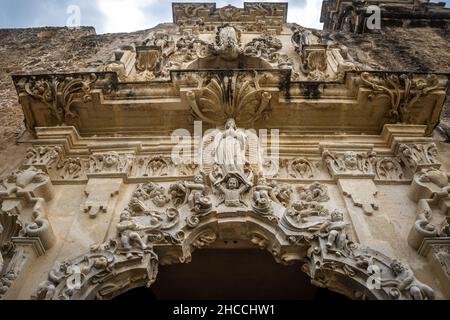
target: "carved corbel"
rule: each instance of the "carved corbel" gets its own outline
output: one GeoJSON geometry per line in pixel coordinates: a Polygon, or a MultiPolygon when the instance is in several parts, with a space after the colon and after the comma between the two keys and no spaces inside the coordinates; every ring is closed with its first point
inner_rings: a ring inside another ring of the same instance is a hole
{"type": "Polygon", "coordinates": [[[0,298],[5,295],[18,279],[24,271],[28,269],[35,258],[42,255],[54,245],[56,238],[46,213],[46,200],[50,200],[53,196],[53,189],[49,177],[44,171],[32,167],[28,167],[14,172],[1,183],[0,190],[0,284],[0,298]]]}
{"type": "Polygon", "coordinates": [[[412,200],[418,202],[416,220],[408,236],[408,244],[418,251],[426,240],[438,237],[449,237],[445,230],[445,226],[440,229],[433,222],[433,208],[439,208],[443,216],[448,217],[450,210],[450,192],[449,175],[437,169],[431,168],[422,170],[414,175],[413,181],[409,195],[412,200]]]}
{"type": "Polygon", "coordinates": [[[110,204],[113,198],[118,195],[121,187],[123,183],[121,179],[97,179],[91,178],[86,186],[85,191],[86,199],[82,207],[83,212],[88,213],[91,218],[95,218],[101,213],[105,213],[110,209],[110,204]]]}
{"type": "Polygon", "coordinates": [[[14,172],[3,181],[0,190],[0,200],[2,198],[1,213],[4,214],[17,216],[18,221],[22,223],[24,228],[21,232],[21,236],[34,237],[40,239],[45,249],[49,249],[54,244],[55,238],[52,228],[48,220],[45,208],[46,202],[52,199],[53,195],[53,187],[47,174],[41,170],[33,167],[29,167],[14,172]]]}
{"type": "MultiPolygon", "coordinates": [[[[51,117],[50,123],[53,125],[59,125],[68,124],[72,125],[77,123],[78,115],[74,108],[76,103],[87,103],[92,100],[91,93],[96,84],[99,84],[100,80],[104,76],[96,73],[81,73],[75,76],[71,75],[66,76],[60,75],[50,75],[36,76],[32,75],[22,76],[18,75],[13,77],[18,91],[25,93],[33,99],[42,103],[46,106],[51,117]]],[[[27,126],[30,130],[34,129],[34,123],[27,126]]]]}
{"type": "MultiPolygon", "coordinates": [[[[422,256],[426,257],[430,264],[434,275],[438,278],[444,289],[447,295],[450,295],[450,234],[448,234],[447,237],[426,239],[423,242],[418,251],[422,256]]],[[[448,221],[447,224],[448,227],[448,221]]]]}

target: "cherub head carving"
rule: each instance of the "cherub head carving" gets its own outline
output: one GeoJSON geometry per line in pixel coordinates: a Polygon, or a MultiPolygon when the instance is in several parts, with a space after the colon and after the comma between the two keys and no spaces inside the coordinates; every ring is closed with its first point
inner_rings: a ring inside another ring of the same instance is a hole
{"type": "Polygon", "coordinates": [[[352,169],[356,169],[357,167],[357,156],[355,152],[351,151],[348,151],[344,153],[344,163],[347,168],[352,169]]]}
{"type": "Polygon", "coordinates": [[[333,212],[332,210],[331,217],[331,221],[335,222],[342,221],[343,221],[343,216],[342,212],[341,212],[338,210],[334,210],[333,212]]]}
{"type": "Polygon", "coordinates": [[[402,273],[405,269],[404,265],[399,261],[394,259],[390,265],[392,271],[396,276],[402,273]]]}
{"type": "Polygon", "coordinates": [[[239,185],[239,183],[237,179],[233,177],[232,177],[230,178],[229,178],[227,183],[227,187],[229,190],[233,190],[238,189],[239,185]]]}

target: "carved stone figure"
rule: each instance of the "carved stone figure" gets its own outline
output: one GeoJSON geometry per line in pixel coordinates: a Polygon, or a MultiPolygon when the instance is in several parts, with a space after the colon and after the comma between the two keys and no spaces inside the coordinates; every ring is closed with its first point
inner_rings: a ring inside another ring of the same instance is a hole
{"type": "Polygon", "coordinates": [[[246,206],[246,204],[241,198],[244,192],[248,190],[251,186],[247,182],[240,179],[240,176],[233,174],[228,174],[225,178],[225,180],[216,185],[216,186],[221,193],[223,197],[222,203],[227,207],[237,207],[246,206]]]}
{"type": "MultiPolygon", "coordinates": [[[[56,73],[11,74],[29,131],[20,141],[33,144],[19,170],[8,176],[8,167],[20,167],[18,156],[27,148],[17,147],[0,166],[0,174],[7,176],[0,186],[0,298],[25,299],[47,267],[48,278],[36,288],[36,299],[109,299],[154,282],[159,265],[190,262],[195,250],[211,245],[217,248],[265,249],[281,264],[300,263],[312,283],[355,299],[430,299],[434,297],[446,298],[450,292],[440,273],[449,272],[450,202],[449,176],[438,168],[450,165],[444,154],[436,154],[447,147],[431,135],[440,117],[450,82],[446,73],[397,72],[388,67],[399,61],[376,61],[385,54],[370,51],[371,39],[380,38],[376,33],[367,38],[341,33],[317,31],[287,23],[287,3],[249,3],[242,8],[219,8],[213,3],[173,3],[173,24],[162,24],[148,33],[96,36],[88,29],[75,32],[39,31],[37,37],[42,38],[37,47],[53,45],[68,35],[80,48],[69,45],[64,60],[54,64],[56,73]],[[389,256],[401,255],[418,268],[429,287],[417,281],[410,268],[393,261],[389,256]],[[417,252],[405,250],[407,229],[414,223],[414,230],[420,232],[417,252]],[[370,284],[381,279],[387,282],[373,289],[370,284]],[[57,243],[55,250],[47,250],[54,239],[57,243]],[[76,65],[70,66],[70,57],[77,57],[76,65]],[[94,61],[109,55],[108,61],[94,61]],[[361,244],[352,242],[352,233],[361,244]],[[67,258],[62,264],[48,265],[67,258]],[[52,235],[50,221],[57,232],[52,235]]],[[[331,23],[357,31],[365,17],[362,11],[353,15],[352,6],[363,9],[362,0],[347,1],[346,13],[331,23]]],[[[441,59],[433,56],[423,64],[429,69],[441,59]]],[[[324,1],[325,14],[339,2],[324,1]]],[[[435,4],[422,18],[439,12],[435,4]]],[[[440,47],[441,36],[429,40],[440,47]]]]}
{"type": "Polygon", "coordinates": [[[72,265],[70,261],[65,261],[60,264],[58,263],[50,270],[48,275],[48,279],[41,283],[39,285],[34,296],[35,299],[42,300],[49,300],[53,298],[58,284],[62,282],[64,278],[70,276],[70,269],[72,265]]]}
{"type": "Polygon", "coordinates": [[[346,243],[344,242],[348,240],[348,236],[346,232],[346,228],[350,225],[344,221],[343,215],[339,210],[335,210],[331,212],[330,219],[325,222],[321,227],[319,231],[322,237],[326,237],[327,241],[326,246],[329,250],[333,248],[337,252],[341,251],[344,247],[346,243]]]}
{"type": "MultiPolygon", "coordinates": [[[[411,295],[412,299],[417,300],[434,300],[435,296],[433,289],[417,280],[412,270],[397,260],[394,260],[390,265],[392,273],[395,277],[394,283],[397,289],[402,293],[411,295]]],[[[392,284],[392,280],[382,280],[382,285],[392,284]]]]}
{"type": "Polygon", "coordinates": [[[227,175],[228,173],[243,174],[243,169],[245,161],[245,152],[246,138],[244,134],[237,130],[236,124],[234,119],[229,119],[225,126],[225,131],[221,135],[218,140],[217,148],[215,153],[216,155],[215,162],[221,166],[224,175],[227,175]]]}
{"type": "Polygon", "coordinates": [[[204,213],[210,211],[212,208],[212,203],[211,199],[207,195],[208,191],[204,181],[203,175],[199,174],[194,177],[194,182],[179,182],[170,186],[169,191],[172,197],[173,202],[176,206],[180,206],[187,203],[192,211],[199,213],[204,213]]]}
{"type": "Polygon", "coordinates": [[[143,43],[144,46],[153,46],[163,48],[169,47],[172,41],[169,37],[169,36],[166,32],[158,31],[150,34],[150,35],[143,43]]]}
{"type": "Polygon", "coordinates": [[[219,27],[217,32],[216,39],[216,45],[212,47],[213,51],[218,55],[224,60],[228,61],[232,61],[238,58],[241,50],[239,44],[240,35],[238,30],[234,27],[228,24],[219,27]]]}
{"type": "Polygon", "coordinates": [[[291,40],[293,44],[296,51],[300,53],[302,52],[304,46],[310,45],[312,43],[311,42],[310,38],[312,34],[311,31],[302,27],[298,26],[293,28],[293,34],[291,40]]]}
{"type": "Polygon", "coordinates": [[[344,153],[343,161],[346,168],[347,169],[352,170],[356,170],[357,168],[357,163],[358,165],[356,153],[352,151],[348,151],[344,153]]]}
{"type": "Polygon", "coordinates": [[[322,157],[332,175],[343,173],[358,174],[373,174],[374,170],[373,165],[375,161],[376,152],[362,152],[348,151],[341,153],[332,152],[325,150],[322,155],[322,157]]]}
{"type": "Polygon", "coordinates": [[[282,184],[272,183],[273,188],[272,193],[276,200],[278,202],[287,208],[290,204],[292,199],[293,190],[291,186],[287,184],[282,184]]]}
{"type": "Polygon", "coordinates": [[[252,206],[255,212],[263,214],[269,214],[273,212],[272,201],[271,196],[272,198],[272,187],[267,182],[265,177],[261,176],[258,180],[258,184],[255,188],[253,195],[253,202],[252,206]]]}
{"type": "Polygon", "coordinates": [[[204,213],[210,211],[212,208],[212,202],[210,198],[206,196],[207,194],[207,189],[204,183],[203,175],[199,174],[194,177],[194,184],[186,184],[187,189],[190,190],[187,200],[191,210],[197,213],[204,213]]]}
{"type": "Polygon", "coordinates": [[[118,234],[119,239],[120,238],[123,250],[131,250],[134,244],[138,245],[140,249],[146,250],[147,246],[145,242],[142,238],[138,231],[144,229],[139,227],[129,214],[131,213],[125,211],[121,214],[120,221],[116,226],[118,234]]]}
{"type": "Polygon", "coordinates": [[[276,62],[277,58],[276,52],[282,49],[282,45],[281,41],[268,33],[264,33],[263,36],[253,39],[250,43],[246,44],[243,50],[244,55],[263,59],[271,63],[276,62]]]}
{"type": "Polygon", "coordinates": [[[148,184],[143,184],[138,187],[133,194],[133,198],[143,201],[150,199],[155,206],[159,207],[163,207],[169,203],[170,199],[166,196],[166,192],[165,188],[154,183],[146,183],[148,184]]]}
{"type": "Polygon", "coordinates": [[[299,193],[301,201],[302,200],[310,202],[312,201],[321,202],[325,202],[329,200],[328,191],[327,186],[323,185],[318,182],[315,182],[310,185],[306,186],[300,186],[296,189],[299,193]]]}
{"type": "Polygon", "coordinates": [[[295,201],[292,205],[287,211],[287,215],[290,217],[299,225],[307,222],[307,218],[312,216],[321,217],[326,217],[329,213],[328,209],[321,205],[316,202],[311,202],[295,201]]]}

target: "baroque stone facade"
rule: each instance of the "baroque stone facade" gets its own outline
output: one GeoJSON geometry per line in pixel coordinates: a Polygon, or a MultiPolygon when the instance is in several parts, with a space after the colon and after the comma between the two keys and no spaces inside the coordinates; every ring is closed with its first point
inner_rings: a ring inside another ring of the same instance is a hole
{"type": "Polygon", "coordinates": [[[450,298],[449,162],[432,133],[439,121],[449,85],[448,74],[435,72],[377,71],[357,62],[343,46],[326,40],[322,33],[287,23],[287,3],[245,3],[243,8],[228,6],[218,9],[214,3],[173,3],[173,26],[153,30],[143,37],[119,44],[101,64],[72,72],[16,73],[12,77],[25,117],[29,147],[19,168],[8,174],[0,185],[0,297],[4,299],[110,299],[139,286],[151,286],[158,278],[158,269],[167,265],[191,262],[193,251],[215,247],[220,240],[242,241],[250,248],[268,250],[279,264],[299,263],[314,285],[332,290],[354,299],[432,300],[450,298]]]}

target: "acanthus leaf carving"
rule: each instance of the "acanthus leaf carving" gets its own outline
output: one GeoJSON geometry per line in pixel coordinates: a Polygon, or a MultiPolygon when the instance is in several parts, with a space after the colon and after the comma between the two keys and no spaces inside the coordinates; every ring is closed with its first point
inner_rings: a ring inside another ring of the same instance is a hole
{"type": "Polygon", "coordinates": [[[36,146],[27,149],[26,159],[24,164],[34,166],[49,166],[49,167],[59,160],[62,154],[62,148],[59,146],[36,146]]]}
{"type": "Polygon", "coordinates": [[[415,143],[417,144],[401,144],[398,149],[398,154],[407,167],[413,174],[418,171],[422,168],[432,167],[437,169],[441,166],[437,159],[438,151],[435,143],[421,144],[415,143]]]}
{"type": "Polygon", "coordinates": [[[91,101],[91,91],[98,79],[96,72],[91,74],[80,74],[79,76],[67,77],[61,77],[55,76],[48,79],[43,79],[31,78],[26,81],[24,85],[25,91],[32,97],[42,102],[47,106],[51,116],[54,118],[57,125],[61,125],[67,123],[72,123],[72,121],[78,117],[73,109],[74,103],[86,103],[91,101]]]}
{"type": "Polygon", "coordinates": [[[65,158],[65,159],[59,162],[56,167],[57,168],[59,177],[64,180],[74,180],[82,178],[85,174],[86,167],[85,162],[80,158],[65,158]]]}
{"type": "Polygon", "coordinates": [[[171,161],[165,157],[161,155],[143,158],[139,158],[138,162],[138,166],[140,170],[140,174],[145,177],[160,177],[169,175],[171,165],[171,161]]]}
{"type": "Polygon", "coordinates": [[[385,158],[378,159],[375,166],[377,178],[381,180],[400,180],[404,178],[403,170],[400,163],[400,159],[387,157],[383,157],[385,158]]]}
{"type": "Polygon", "coordinates": [[[421,98],[433,93],[439,88],[439,82],[436,75],[427,75],[425,79],[406,74],[386,74],[383,76],[379,77],[367,72],[363,72],[361,75],[361,79],[363,83],[380,94],[386,95],[389,99],[391,104],[390,115],[391,120],[395,123],[411,123],[410,113],[412,108],[421,98]]]}

